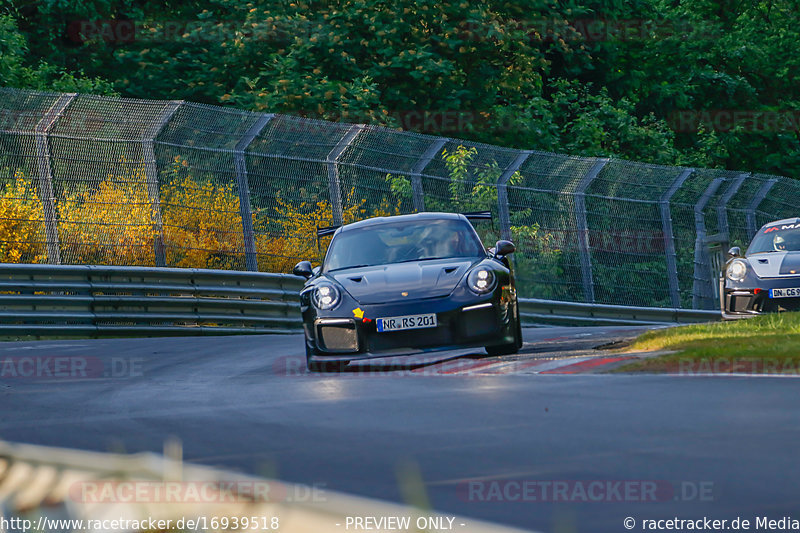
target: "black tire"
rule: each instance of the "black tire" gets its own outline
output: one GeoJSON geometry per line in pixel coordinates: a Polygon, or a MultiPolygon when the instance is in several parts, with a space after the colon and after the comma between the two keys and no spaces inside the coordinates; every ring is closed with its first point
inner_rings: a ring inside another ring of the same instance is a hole
{"type": "Polygon", "coordinates": [[[508,344],[493,346],[487,346],[485,349],[488,355],[495,356],[512,355],[518,353],[523,344],[521,329],[521,320],[519,316],[518,304],[515,304],[515,314],[514,312],[516,323],[514,337],[514,341],[508,344]]]}

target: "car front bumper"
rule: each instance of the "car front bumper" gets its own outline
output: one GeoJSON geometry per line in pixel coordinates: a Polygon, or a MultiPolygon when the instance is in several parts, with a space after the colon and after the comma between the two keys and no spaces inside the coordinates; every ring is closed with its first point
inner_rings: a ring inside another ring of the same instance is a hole
{"type": "Polygon", "coordinates": [[[723,278],[720,283],[721,287],[721,310],[724,319],[736,319],[757,316],[763,313],[800,310],[800,297],[794,297],[774,298],[770,297],[770,289],[800,288],[800,276],[772,278],[760,278],[744,283],[735,283],[723,278]]]}
{"type": "Polygon", "coordinates": [[[493,293],[482,300],[466,302],[454,302],[448,298],[437,298],[407,302],[376,305],[365,305],[358,308],[356,317],[351,309],[349,318],[340,311],[337,316],[311,316],[313,309],[308,310],[309,315],[304,317],[305,336],[310,362],[352,361],[383,357],[408,356],[419,355],[435,351],[501,345],[513,342],[516,322],[514,315],[516,311],[511,298],[493,293]],[[376,319],[381,318],[424,314],[435,313],[437,318],[437,326],[433,327],[386,332],[377,332],[376,319]]]}

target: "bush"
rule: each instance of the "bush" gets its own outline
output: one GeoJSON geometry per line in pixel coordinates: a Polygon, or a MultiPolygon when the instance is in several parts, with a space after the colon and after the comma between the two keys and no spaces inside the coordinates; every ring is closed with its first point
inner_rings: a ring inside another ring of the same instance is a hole
{"type": "Polygon", "coordinates": [[[62,252],[62,260],[66,263],[134,265],[154,266],[154,240],[157,235],[152,218],[152,205],[148,196],[146,176],[143,165],[135,165],[121,160],[121,171],[116,174],[110,174],[94,187],[86,188],[86,182],[76,182],[71,189],[64,190],[62,197],[57,201],[58,229],[62,252]]]}
{"type": "Polygon", "coordinates": [[[7,181],[0,190],[0,234],[5,236],[0,242],[0,262],[13,263],[36,263],[45,262],[47,258],[46,254],[43,209],[39,196],[33,183],[30,179],[25,178],[21,171],[16,171],[12,180],[7,181]]]}
{"type": "MultiPolygon", "coordinates": [[[[256,237],[256,246],[258,254],[258,271],[275,272],[290,272],[296,263],[301,260],[321,260],[324,249],[317,238],[317,227],[330,227],[333,223],[332,207],[328,201],[320,201],[314,204],[302,203],[296,207],[278,196],[275,216],[266,218],[258,224],[259,230],[256,237]]],[[[354,200],[354,189],[351,189],[344,202],[342,217],[345,224],[353,222],[366,217],[365,200],[354,200]]],[[[326,244],[329,238],[325,238],[326,244]]]]}
{"type": "Polygon", "coordinates": [[[161,197],[166,261],[169,266],[220,269],[242,269],[244,245],[240,203],[238,194],[233,183],[218,184],[210,177],[198,179],[186,171],[188,164],[183,158],[175,157],[171,170],[166,173],[166,184],[161,187],[161,197]]]}

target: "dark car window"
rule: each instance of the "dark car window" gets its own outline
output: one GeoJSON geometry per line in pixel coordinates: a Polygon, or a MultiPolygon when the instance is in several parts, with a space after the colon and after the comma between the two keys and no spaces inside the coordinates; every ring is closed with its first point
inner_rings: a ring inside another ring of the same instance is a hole
{"type": "Polygon", "coordinates": [[[777,251],[800,251],[800,228],[788,227],[784,229],[780,226],[773,226],[761,232],[755,236],[748,249],[747,254],[763,253],[777,251]]]}
{"type": "Polygon", "coordinates": [[[461,220],[446,219],[440,220],[421,219],[416,222],[400,222],[380,224],[341,232],[332,241],[325,259],[323,272],[359,266],[368,266],[429,259],[484,256],[486,253],[477,235],[469,224],[461,220]]]}

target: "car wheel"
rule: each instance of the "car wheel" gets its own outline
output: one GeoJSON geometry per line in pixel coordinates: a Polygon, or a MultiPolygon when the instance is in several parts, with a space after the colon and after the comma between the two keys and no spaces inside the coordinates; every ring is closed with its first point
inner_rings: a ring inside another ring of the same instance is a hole
{"type": "Polygon", "coordinates": [[[306,350],[306,355],[307,369],[311,372],[341,372],[347,365],[350,361],[324,361],[320,362],[311,360],[312,352],[307,345],[306,350]]]}
{"type": "Polygon", "coordinates": [[[516,354],[521,348],[523,344],[521,329],[521,320],[519,316],[518,304],[515,304],[515,316],[516,322],[515,326],[514,341],[507,344],[495,346],[488,346],[485,348],[488,355],[493,356],[509,355],[516,354]]]}

